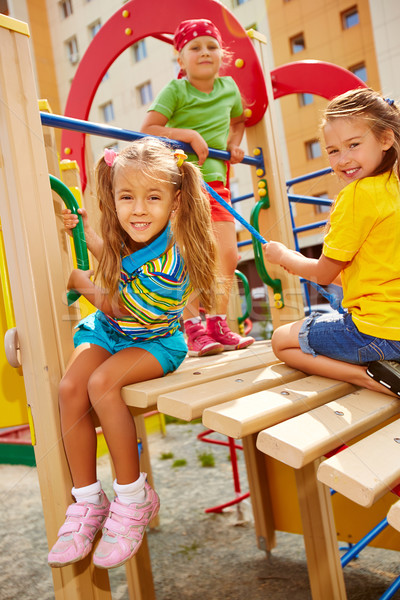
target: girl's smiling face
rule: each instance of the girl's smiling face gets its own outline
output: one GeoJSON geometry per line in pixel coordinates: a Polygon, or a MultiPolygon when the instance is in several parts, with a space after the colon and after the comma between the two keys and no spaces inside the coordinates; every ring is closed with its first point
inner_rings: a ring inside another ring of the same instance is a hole
{"type": "Polygon", "coordinates": [[[336,175],[347,184],[358,179],[373,175],[383,160],[384,154],[392,145],[394,140],[394,135],[391,129],[386,130],[379,140],[372,131],[371,125],[367,119],[356,118],[337,118],[327,121],[323,127],[323,131],[330,164],[336,175]]]}
{"type": "Polygon", "coordinates": [[[189,81],[198,79],[203,80],[214,80],[218,74],[222,61],[223,52],[218,42],[214,37],[208,36],[200,36],[188,42],[183,48],[178,58],[178,62],[180,66],[185,72],[189,81]]]}
{"type": "Polygon", "coordinates": [[[121,226],[128,234],[134,242],[140,246],[145,246],[153,242],[168,224],[172,211],[178,207],[178,194],[171,183],[161,180],[156,177],[150,177],[134,167],[117,165],[114,177],[114,197],[117,216],[121,226]]]}

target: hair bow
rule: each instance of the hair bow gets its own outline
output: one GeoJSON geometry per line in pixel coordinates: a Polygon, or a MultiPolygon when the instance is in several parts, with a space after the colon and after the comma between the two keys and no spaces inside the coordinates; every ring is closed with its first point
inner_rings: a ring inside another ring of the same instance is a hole
{"type": "Polygon", "coordinates": [[[106,148],[104,151],[104,159],[106,163],[109,167],[112,167],[115,160],[118,155],[113,149],[106,148]]]}
{"type": "Polygon", "coordinates": [[[393,105],[395,101],[392,99],[388,98],[384,98],[385,102],[387,102],[390,106],[394,106],[393,105]]]}
{"type": "Polygon", "coordinates": [[[187,159],[187,156],[182,149],[176,149],[174,152],[174,157],[177,163],[178,168],[182,166],[183,162],[187,159]]]}

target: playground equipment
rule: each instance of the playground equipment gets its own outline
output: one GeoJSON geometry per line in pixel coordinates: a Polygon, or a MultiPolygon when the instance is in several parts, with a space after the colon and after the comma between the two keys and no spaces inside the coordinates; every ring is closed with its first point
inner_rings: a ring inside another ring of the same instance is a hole
{"type": "MultiPolygon", "coordinates": [[[[275,546],[275,529],[304,533],[313,600],[344,600],[346,595],[337,545],[337,530],[341,539],[352,541],[362,536],[371,524],[385,516],[395,497],[389,493],[381,496],[387,488],[379,486],[373,507],[362,513],[342,495],[335,494],[333,500],[338,529],[334,525],[330,491],[317,480],[317,469],[325,453],[395,418],[400,409],[397,401],[381,394],[356,389],[348,384],[319,377],[309,377],[277,362],[268,343],[257,342],[250,349],[206,359],[188,359],[175,373],[163,378],[123,388],[123,397],[135,415],[146,456],[146,434],[140,427],[140,415],[154,408],[187,421],[202,416],[205,426],[234,438],[242,437],[259,546],[268,552],[275,546]],[[281,426],[282,448],[305,445],[304,457],[299,463],[291,459],[300,452],[289,450],[272,459],[274,446],[262,441],[281,426]],[[304,419],[312,436],[296,436],[306,428],[302,421],[296,428],[296,419],[304,419]],[[324,427],[324,414],[330,415],[324,427]]],[[[60,437],[57,398],[58,384],[72,349],[71,324],[74,310],[67,304],[63,268],[69,261],[54,215],[43,136],[28,48],[26,26],[4,17],[0,21],[0,198],[0,215],[4,230],[4,241],[28,403],[31,407],[36,438],[35,453],[49,544],[53,542],[68,503],[71,484],[60,437]]],[[[270,227],[274,223],[273,237],[293,247],[291,223],[281,217],[286,214],[286,192],[279,157],[279,146],[273,126],[273,102],[264,118],[246,129],[251,148],[262,147],[266,167],[262,177],[268,182],[270,227]]],[[[89,557],[80,563],[52,571],[56,598],[107,600],[111,597],[107,573],[94,569],[89,557]]],[[[242,32],[241,27],[223,6],[210,0],[185,4],[169,1],[168,33],[181,19],[208,15],[225,33],[224,22],[230,23],[230,30],[242,32]]],[[[130,597],[138,600],[155,598],[146,538],[140,551],[126,566],[130,597]]],[[[275,325],[301,317],[302,301],[298,279],[279,272],[286,303],[279,309],[271,296],[272,316],[275,325]]],[[[386,529],[378,545],[399,549],[399,536],[386,529]]],[[[261,41],[255,38],[254,59],[268,75],[261,41]]],[[[140,3],[133,0],[117,12],[122,23],[124,9],[140,14],[140,3]]],[[[384,479],[389,488],[397,482],[398,474],[395,469],[384,479]]],[[[271,82],[266,76],[267,97],[273,98],[271,82]]],[[[258,198],[260,175],[254,174],[254,187],[258,198]]],[[[242,34],[234,51],[240,53],[240,39],[248,39],[242,34]]],[[[160,13],[166,2],[160,2],[160,13]]],[[[312,92],[311,86],[301,91],[312,92]]]]}

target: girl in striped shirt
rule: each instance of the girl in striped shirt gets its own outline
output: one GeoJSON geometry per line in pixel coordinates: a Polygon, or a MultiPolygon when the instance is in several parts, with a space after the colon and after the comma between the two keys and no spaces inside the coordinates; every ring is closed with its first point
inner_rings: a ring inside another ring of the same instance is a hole
{"type": "MultiPolygon", "coordinates": [[[[102,538],[93,555],[93,563],[100,568],[112,568],[122,564],[136,553],[142,541],[146,526],[159,510],[159,497],[147,482],[145,473],[140,473],[135,423],[121,396],[122,386],[158,377],[175,370],[184,359],[188,349],[178,323],[192,287],[201,290],[201,302],[209,308],[215,299],[216,251],[212,232],[209,203],[202,190],[199,170],[163,143],[153,138],[145,138],[129,145],[119,154],[107,149],[96,167],[97,192],[101,214],[101,239],[89,226],[86,212],[81,210],[88,247],[99,261],[95,282],[90,279],[94,272],[74,269],[67,285],[88,299],[98,310],[79,323],[74,338],[75,349],[60,385],[59,396],[62,436],[73,483],[72,494],[76,501],[68,507],[66,518],[48,558],[50,566],[59,567],[83,559],[91,550],[95,534],[103,528],[102,538]],[[96,433],[90,412],[96,411],[117,473],[114,483],[115,501],[109,502],[96,476],[96,433]]],[[[76,225],[77,217],[67,213],[63,219],[68,230],[76,225]]]]}

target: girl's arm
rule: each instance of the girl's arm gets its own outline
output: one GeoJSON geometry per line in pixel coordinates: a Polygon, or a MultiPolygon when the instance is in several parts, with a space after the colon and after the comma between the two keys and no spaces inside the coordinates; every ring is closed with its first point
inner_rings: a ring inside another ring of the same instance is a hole
{"type": "Polygon", "coordinates": [[[335,281],[347,263],[326,257],[322,254],[319,259],[314,259],[308,258],[296,251],[289,249],[282,243],[271,241],[263,246],[264,259],[273,264],[278,264],[291,273],[323,285],[327,285],[335,281]]]}
{"type": "MultiPolygon", "coordinates": [[[[83,224],[86,242],[88,249],[98,261],[99,260],[103,249],[103,239],[90,227],[87,211],[83,208],[79,208],[78,212],[82,217],[83,224]]],[[[62,212],[64,227],[68,235],[72,236],[72,229],[78,224],[78,217],[69,210],[65,208],[62,212]]]]}
{"type": "Polygon", "coordinates": [[[149,111],[145,117],[144,121],[141,128],[141,133],[146,133],[150,135],[168,138],[178,140],[190,144],[194,151],[198,157],[198,163],[201,167],[208,155],[208,147],[203,137],[197,132],[191,129],[186,129],[166,127],[168,121],[167,117],[156,111],[149,111]]]}
{"type": "Polygon", "coordinates": [[[122,306],[111,301],[110,297],[107,293],[92,282],[90,278],[94,272],[91,270],[86,270],[74,269],[69,278],[67,285],[67,289],[76,291],[86,298],[90,303],[107,315],[117,318],[124,315],[129,315],[132,314],[122,306]]]}
{"type": "Polygon", "coordinates": [[[242,161],[244,156],[244,151],[239,146],[243,137],[245,126],[244,118],[243,114],[238,117],[232,118],[230,125],[230,130],[227,143],[227,149],[231,154],[230,164],[238,163],[242,161]]]}

